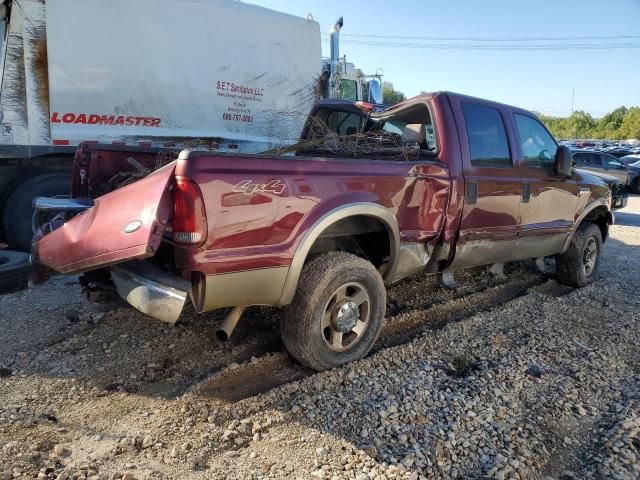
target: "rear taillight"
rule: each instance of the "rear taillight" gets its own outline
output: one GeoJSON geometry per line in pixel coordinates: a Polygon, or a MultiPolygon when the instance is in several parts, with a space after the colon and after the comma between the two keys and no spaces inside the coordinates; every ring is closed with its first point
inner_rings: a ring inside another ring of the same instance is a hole
{"type": "Polygon", "coordinates": [[[174,187],[174,208],[172,226],[174,242],[182,244],[195,245],[203,243],[205,241],[207,233],[207,224],[202,193],[197,185],[189,179],[181,177],[176,177],[174,187]]]}

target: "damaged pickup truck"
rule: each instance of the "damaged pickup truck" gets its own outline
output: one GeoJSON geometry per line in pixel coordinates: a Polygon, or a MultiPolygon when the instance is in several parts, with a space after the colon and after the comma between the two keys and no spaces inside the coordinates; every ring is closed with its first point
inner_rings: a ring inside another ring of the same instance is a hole
{"type": "Polygon", "coordinates": [[[317,104],[310,114],[299,143],[287,151],[261,155],[235,155],[183,150],[176,160],[161,166],[156,152],[113,146],[83,145],[76,154],[71,199],[36,199],[37,212],[50,214],[33,243],[33,261],[64,274],[84,273],[86,284],[114,286],[120,296],[142,312],[174,324],[188,301],[198,313],[233,306],[217,335],[222,339],[230,335],[245,306],[268,305],[283,307],[281,331],[286,349],[303,364],[322,371],[366,356],[383,326],[386,303],[385,285],[419,271],[441,274],[450,286],[456,270],[488,264],[498,271],[504,262],[555,256],[558,281],[579,288],[596,279],[604,240],[613,221],[610,189],[594,176],[573,170],[571,152],[557,143],[534,114],[518,108],[448,92],[421,95],[381,112],[363,102],[327,101],[317,104]]]}

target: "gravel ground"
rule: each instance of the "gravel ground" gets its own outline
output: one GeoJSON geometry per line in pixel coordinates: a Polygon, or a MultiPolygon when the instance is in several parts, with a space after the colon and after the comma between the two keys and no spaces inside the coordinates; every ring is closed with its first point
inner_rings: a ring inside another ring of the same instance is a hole
{"type": "Polygon", "coordinates": [[[233,478],[415,479],[420,478],[640,478],[640,295],[640,197],[631,197],[627,208],[619,212],[604,253],[599,282],[578,291],[564,287],[532,270],[530,264],[509,265],[507,279],[493,279],[481,268],[458,276],[464,287],[454,292],[441,290],[433,277],[415,276],[390,289],[387,324],[373,353],[363,361],[317,375],[295,364],[282,350],[278,329],[279,311],[260,307],[249,310],[228,344],[214,345],[212,331],[223,315],[189,316],[175,327],[167,327],[125,307],[90,305],[83,297],[75,277],[62,277],[24,292],[0,297],[0,478],[178,479],[233,478]]]}

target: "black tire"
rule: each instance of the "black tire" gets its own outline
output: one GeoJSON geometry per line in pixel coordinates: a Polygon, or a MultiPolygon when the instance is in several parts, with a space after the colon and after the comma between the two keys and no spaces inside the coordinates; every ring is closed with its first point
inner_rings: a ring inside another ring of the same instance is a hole
{"type": "Polygon", "coordinates": [[[28,252],[31,248],[31,241],[33,237],[32,226],[33,209],[32,202],[35,197],[41,196],[50,197],[58,195],[68,195],[71,187],[71,175],[66,173],[52,172],[37,175],[26,180],[9,195],[3,209],[2,227],[3,237],[11,249],[28,252]]]}
{"type": "Polygon", "coordinates": [[[638,177],[634,179],[631,186],[631,192],[635,194],[640,194],[640,177],[638,177]]]}
{"type": "Polygon", "coordinates": [[[588,222],[584,222],[578,228],[567,251],[562,254],[556,255],[557,278],[560,283],[571,286],[576,288],[585,286],[593,282],[597,277],[599,269],[602,250],[602,235],[598,225],[588,222]],[[594,251],[592,247],[596,247],[594,251]]]}
{"type": "Polygon", "coordinates": [[[24,289],[28,287],[28,283],[31,271],[31,266],[29,260],[29,254],[19,252],[4,250],[0,250],[0,293],[4,293],[16,291],[24,289]]]}
{"type": "Polygon", "coordinates": [[[318,371],[329,369],[363,358],[369,351],[378,337],[384,321],[386,305],[386,290],[380,274],[370,262],[351,254],[342,252],[333,252],[315,257],[303,269],[294,299],[283,315],[281,330],[283,342],[289,353],[302,364],[318,371]]]}

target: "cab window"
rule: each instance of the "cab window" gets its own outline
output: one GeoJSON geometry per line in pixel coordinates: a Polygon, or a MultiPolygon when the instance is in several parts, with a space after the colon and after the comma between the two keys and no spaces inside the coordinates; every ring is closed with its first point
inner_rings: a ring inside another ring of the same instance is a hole
{"type": "Polygon", "coordinates": [[[358,100],[357,93],[357,84],[355,80],[342,79],[340,84],[341,88],[341,98],[345,100],[350,100],[354,101],[358,100]]]}
{"type": "Polygon", "coordinates": [[[466,102],[461,104],[466,125],[471,164],[480,167],[507,167],[512,165],[505,128],[501,113],[496,108],[466,102]]]}
{"type": "Polygon", "coordinates": [[[600,166],[600,156],[592,153],[579,152],[572,155],[576,161],[578,165],[595,166],[600,166]]]}
{"type": "Polygon", "coordinates": [[[602,159],[602,163],[605,168],[612,169],[616,169],[621,170],[625,168],[623,164],[617,159],[615,157],[602,155],[601,157],[602,159]]]}
{"type": "Polygon", "coordinates": [[[554,165],[557,148],[557,144],[553,138],[539,121],[529,116],[518,114],[513,114],[522,148],[525,165],[529,168],[539,168],[552,169],[554,165]]]}

